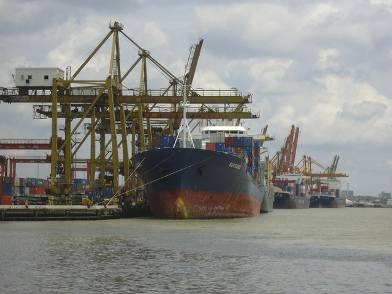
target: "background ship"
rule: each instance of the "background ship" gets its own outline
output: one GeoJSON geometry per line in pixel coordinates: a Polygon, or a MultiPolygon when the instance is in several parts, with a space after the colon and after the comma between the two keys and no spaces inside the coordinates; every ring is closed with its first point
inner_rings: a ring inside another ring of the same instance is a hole
{"type": "Polygon", "coordinates": [[[336,179],[329,179],[327,180],[320,180],[315,183],[313,189],[311,190],[310,207],[315,208],[340,208],[345,207],[346,203],[346,197],[342,196],[340,192],[340,182],[336,179]]]}
{"type": "Polygon", "coordinates": [[[274,192],[275,196],[274,203],[274,208],[279,209],[309,208],[310,197],[307,193],[304,180],[302,176],[293,174],[294,175],[287,175],[274,178],[273,182],[274,186],[274,192]]]}

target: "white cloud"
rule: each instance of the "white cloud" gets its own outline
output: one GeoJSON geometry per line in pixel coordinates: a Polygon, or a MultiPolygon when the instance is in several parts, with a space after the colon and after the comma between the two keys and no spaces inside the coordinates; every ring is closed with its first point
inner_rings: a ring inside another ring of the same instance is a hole
{"type": "Polygon", "coordinates": [[[162,47],[166,47],[168,44],[168,39],[167,35],[163,32],[155,22],[148,22],[144,25],[143,34],[144,35],[146,36],[144,37],[150,40],[149,45],[149,49],[162,49],[162,47]]]}
{"type": "Polygon", "coordinates": [[[218,73],[211,69],[207,70],[199,70],[195,79],[193,84],[197,87],[203,88],[206,89],[213,89],[215,90],[222,89],[226,90],[231,88],[229,85],[224,82],[218,73]]]}
{"type": "Polygon", "coordinates": [[[260,88],[266,91],[270,91],[280,87],[287,72],[290,68],[294,61],[289,59],[275,58],[266,59],[262,58],[251,58],[249,59],[239,59],[231,61],[227,64],[226,70],[229,75],[238,72],[247,76],[255,82],[258,86],[260,88]]]}
{"type": "Polygon", "coordinates": [[[336,49],[332,48],[328,48],[326,49],[321,49],[319,52],[319,59],[318,63],[319,67],[321,70],[332,69],[337,69],[339,65],[338,60],[339,55],[339,51],[336,49]]]}
{"type": "Polygon", "coordinates": [[[316,4],[311,6],[308,10],[302,21],[304,27],[310,26],[315,27],[323,25],[328,24],[328,20],[332,17],[337,16],[339,13],[339,9],[335,6],[331,4],[319,3],[316,4]]]}

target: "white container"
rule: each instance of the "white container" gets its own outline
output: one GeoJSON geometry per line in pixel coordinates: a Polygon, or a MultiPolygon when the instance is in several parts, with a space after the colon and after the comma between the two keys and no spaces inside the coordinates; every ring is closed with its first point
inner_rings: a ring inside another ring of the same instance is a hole
{"type": "Polygon", "coordinates": [[[57,78],[64,79],[64,71],[58,68],[37,68],[29,67],[27,68],[16,68],[15,73],[15,83],[16,87],[28,88],[35,89],[33,88],[43,89],[47,89],[52,87],[53,78],[57,78]]]}

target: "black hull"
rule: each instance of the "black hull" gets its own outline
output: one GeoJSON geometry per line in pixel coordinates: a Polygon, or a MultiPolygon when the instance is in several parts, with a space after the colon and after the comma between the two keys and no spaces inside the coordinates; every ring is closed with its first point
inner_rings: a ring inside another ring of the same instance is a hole
{"type": "Polygon", "coordinates": [[[153,149],[136,155],[133,160],[135,166],[141,165],[136,172],[146,185],[145,190],[151,211],[155,217],[170,218],[209,218],[242,217],[254,216],[259,214],[264,194],[255,182],[252,177],[247,174],[245,160],[237,156],[220,152],[199,149],[181,148],[167,148],[165,149],[153,149]]]}
{"type": "Polygon", "coordinates": [[[346,198],[344,197],[338,197],[327,195],[313,195],[310,200],[310,207],[313,208],[341,208],[345,207],[346,202],[346,198]]]}
{"type": "Polygon", "coordinates": [[[276,193],[275,196],[273,207],[275,209],[302,209],[309,208],[309,198],[301,196],[294,196],[287,194],[276,193]]]}

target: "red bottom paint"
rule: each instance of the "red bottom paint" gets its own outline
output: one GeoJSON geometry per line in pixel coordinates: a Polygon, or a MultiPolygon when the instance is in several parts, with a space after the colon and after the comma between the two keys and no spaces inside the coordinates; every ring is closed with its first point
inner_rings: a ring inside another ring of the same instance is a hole
{"type": "Polygon", "coordinates": [[[175,191],[163,191],[149,195],[149,202],[151,211],[154,216],[160,218],[184,219],[193,218],[227,218],[250,217],[256,216],[260,214],[260,209],[261,203],[254,197],[247,195],[242,195],[227,193],[206,192],[187,190],[177,190],[175,191]]]}

